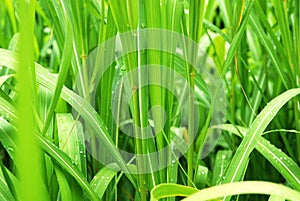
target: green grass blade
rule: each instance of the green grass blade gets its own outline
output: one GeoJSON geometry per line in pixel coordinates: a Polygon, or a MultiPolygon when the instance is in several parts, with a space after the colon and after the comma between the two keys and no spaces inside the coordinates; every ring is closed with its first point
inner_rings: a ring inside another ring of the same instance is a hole
{"type": "Polygon", "coordinates": [[[91,188],[91,187],[82,174],[78,168],[74,165],[69,157],[56,146],[48,140],[45,138],[39,135],[37,135],[39,144],[42,150],[54,159],[57,164],[59,165],[74,178],[81,187],[87,194],[90,199],[94,201],[97,201],[99,198],[91,188]]]}
{"type": "MultiPolygon", "coordinates": [[[[289,25],[289,19],[286,2],[273,0],[274,7],[277,18],[276,18],[278,22],[281,34],[281,38],[283,43],[284,49],[287,55],[290,66],[288,67],[290,68],[295,65],[296,60],[295,60],[293,44],[292,43],[291,33],[289,25]]],[[[295,69],[294,73],[299,71],[295,69]]]]}
{"type": "Polygon", "coordinates": [[[10,75],[6,75],[0,76],[0,86],[1,86],[10,78],[14,76],[14,74],[8,74],[10,75]]]}
{"type": "Polygon", "coordinates": [[[219,28],[207,20],[204,19],[203,21],[203,25],[205,28],[217,33],[227,42],[230,43],[232,42],[228,35],[225,33],[219,28]]]}
{"type": "Polygon", "coordinates": [[[178,196],[188,196],[193,194],[199,191],[198,189],[190,187],[177,184],[160,184],[156,186],[151,190],[151,197],[150,201],[156,201],[163,198],[178,196]]]}
{"type": "Polygon", "coordinates": [[[246,181],[242,182],[238,182],[216,186],[205,189],[202,190],[183,200],[186,201],[202,201],[214,199],[219,198],[226,196],[236,195],[241,194],[256,194],[275,195],[283,197],[290,200],[299,200],[300,196],[300,192],[291,189],[287,187],[280,184],[270,183],[272,182],[252,181],[246,181]]]}
{"type": "Polygon", "coordinates": [[[6,100],[0,96],[0,115],[6,119],[12,122],[15,122],[17,117],[16,116],[16,110],[13,105],[6,100]]]}
{"type": "Polygon", "coordinates": [[[232,151],[228,150],[222,150],[218,151],[216,156],[215,163],[213,171],[212,185],[214,185],[221,184],[224,176],[225,176],[226,171],[228,166],[229,165],[232,158],[232,151]]]}
{"type": "Polygon", "coordinates": [[[36,106],[36,100],[34,54],[34,27],[35,5],[36,1],[33,0],[29,2],[24,0],[18,3],[19,18],[24,20],[20,24],[19,56],[18,57],[17,80],[19,85],[17,110],[18,114],[17,128],[20,131],[17,140],[17,145],[20,151],[17,157],[17,163],[22,164],[22,168],[19,169],[20,183],[19,187],[20,193],[20,198],[24,201],[31,201],[50,200],[44,189],[41,177],[41,171],[39,166],[40,162],[40,151],[37,146],[35,132],[36,124],[33,110],[36,106]]]}
{"type": "Polygon", "coordinates": [[[111,168],[108,166],[105,167],[100,170],[94,177],[90,183],[90,186],[91,184],[93,190],[96,192],[101,200],[104,194],[107,189],[109,183],[111,182],[115,175],[117,175],[118,169],[117,165],[115,164],[112,165],[115,167],[111,168]]]}
{"type": "Polygon", "coordinates": [[[11,159],[15,159],[16,155],[16,154],[18,151],[16,143],[16,131],[12,128],[11,124],[1,117],[0,118],[0,133],[1,133],[0,137],[0,141],[3,146],[6,150],[11,159]]]}
{"type": "Polygon", "coordinates": [[[15,200],[18,200],[17,192],[16,191],[16,187],[17,187],[16,183],[12,181],[12,179],[9,174],[9,172],[3,164],[2,161],[0,162],[1,170],[2,172],[0,173],[4,174],[0,176],[1,178],[3,175],[3,179],[5,179],[6,183],[10,193],[7,193],[8,196],[12,195],[11,199],[13,199],[13,201],[15,197],[15,200]]]}
{"type": "MultiPolygon", "coordinates": [[[[45,137],[38,135],[38,140],[39,144],[43,151],[53,158],[56,162],[58,164],[74,178],[82,188],[88,195],[91,200],[98,200],[98,198],[85,179],[85,178],[79,170],[72,162],[70,158],[62,151],[56,146],[52,143],[48,141],[45,137]]],[[[7,148],[8,153],[13,156],[14,152],[18,152],[18,148],[16,146],[14,142],[14,138],[11,138],[11,135],[16,132],[14,127],[5,120],[2,118],[0,118],[0,130],[3,131],[8,129],[10,131],[9,133],[5,132],[1,132],[3,133],[7,133],[7,135],[1,135],[3,139],[7,139],[3,142],[1,138],[1,142],[8,146],[8,150],[7,148]]]]}
{"type": "Polygon", "coordinates": [[[224,65],[223,70],[221,77],[223,78],[228,70],[231,64],[238,46],[240,43],[245,32],[249,19],[249,17],[252,11],[254,1],[252,0],[251,0],[248,5],[247,7],[240,26],[239,29],[236,34],[232,40],[230,47],[228,51],[224,65]]]}
{"type": "Polygon", "coordinates": [[[300,89],[292,89],[287,91],[275,98],[270,102],[268,104],[261,112],[254,121],[245,137],[244,137],[235,154],[230,165],[229,166],[228,171],[225,177],[224,183],[232,182],[240,180],[245,170],[248,158],[250,154],[254,148],[260,137],[265,129],[281,108],[284,104],[294,97],[300,93],[300,89]]]}
{"type": "Polygon", "coordinates": [[[62,170],[61,171],[60,167],[55,167],[55,173],[58,181],[59,187],[59,191],[61,196],[61,200],[63,201],[67,201],[72,200],[72,193],[66,176],[62,170]]]}
{"type": "MultiPolygon", "coordinates": [[[[99,138],[115,160],[121,168],[123,170],[126,172],[130,172],[127,167],[127,166],[113,143],[106,128],[102,120],[97,113],[90,104],[86,103],[84,99],[65,87],[63,87],[61,97],[69,103],[73,108],[79,112],[86,121],[91,128],[99,138]]],[[[38,64],[36,64],[37,82],[45,87],[50,90],[54,90],[56,85],[56,79],[49,71],[38,64]]],[[[15,70],[15,68],[18,63],[16,59],[16,54],[10,51],[4,50],[0,48],[0,65],[4,65],[13,70],[15,70]]]]}
{"type": "Polygon", "coordinates": [[[204,188],[207,182],[208,176],[208,168],[204,166],[200,165],[198,165],[197,174],[195,174],[194,178],[194,182],[197,188],[201,189],[204,188]]]}
{"type": "MultiPolygon", "coordinates": [[[[273,145],[267,140],[261,136],[258,141],[255,147],[255,149],[261,153],[282,175],[296,190],[300,190],[300,169],[296,162],[294,161],[283,152],[279,149],[273,145]]],[[[226,125],[222,125],[214,127],[213,128],[223,129],[224,130],[232,133],[241,137],[244,137],[249,131],[249,129],[244,127],[231,125],[229,124],[224,124],[226,125]]]]}
{"type": "Polygon", "coordinates": [[[62,114],[56,114],[58,138],[59,142],[59,148],[67,154],[71,159],[74,164],[81,170],[82,170],[82,162],[85,164],[81,159],[82,151],[79,146],[80,142],[83,138],[82,128],[79,122],[74,121],[73,116],[69,113],[64,113],[66,114],[60,113],[62,114]]]}
{"type": "Polygon", "coordinates": [[[283,71],[284,68],[281,67],[281,63],[277,54],[272,45],[272,44],[266,34],[265,34],[263,29],[258,22],[257,17],[253,15],[251,15],[249,20],[250,24],[263,45],[271,58],[279,75],[286,89],[288,89],[291,84],[287,82],[288,78],[287,80],[286,74],[283,71]]]}
{"type": "Polygon", "coordinates": [[[0,179],[0,199],[4,201],[13,201],[15,200],[11,193],[10,192],[10,191],[5,180],[3,174],[2,176],[2,172],[1,170],[0,179]]]}
{"type": "MultiPolygon", "coordinates": [[[[60,67],[59,74],[55,90],[54,91],[54,95],[52,99],[45,123],[45,124],[42,131],[43,135],[47,132],[48,128],[49,125],[53,116],[54,111],[60,96],[61,91],[67,76],[69,69],[73,51],[72,50],[73,44],[72,46],[73,38],[73,33],[69,18],[68,18],[66,13],[65,22],[66,25],[65,30],[66,40],[65,40],[63,52],[64,52],[61,63],[60,67]]],[[[62,7],[64,8],[64,4],[62,7]]]]}

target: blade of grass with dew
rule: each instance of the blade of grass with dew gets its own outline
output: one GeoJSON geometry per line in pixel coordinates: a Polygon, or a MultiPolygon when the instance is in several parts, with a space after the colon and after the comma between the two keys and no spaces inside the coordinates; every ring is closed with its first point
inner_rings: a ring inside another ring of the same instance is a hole
{"type": "Polygon", "coordinates": [[[286,199],[293,200],[299,200],[300,194],[300,192],[294,190],[283,185],[269,182],[257,181],[246,181],[242,182],[237,182],[228,184],[224,184],[204,189],[182,200],[187,201],[202,201],[219,198],[221,197],[242,194],[256,194],[275,195],[283,197],[286,199]]]}
{"type": "MultiPolygon", "coordinates": [[[[64,87],[62,90],[61,97],[64,99],[78,111],[88,124],[94,131],[99,139],[104,145],[108,151],[124,172],[130,172],[127,167],[123,159],[118,151],[113,144],[112,141],[104,124],[103,121],[91,106],[84,100],[79,96],[72,91],[64,87]]],[[[55,78],[50,74],[48,70],[45,69],[38,65],[37,64],[38,78],[38,82],[50,90],[54,89],[55,85],[55,78]]],[[[128,178],[131,178],[130,174],[128,178]]],[[[132,178],[131,181],[135,181],[132,178]]]]}
{"type": "MultiPolygon", "coordinates": [[[[93,178],[90,183],[91,186],[94,191],[96,192],[100,199],[103,199],[103,196],[109,184],[116,175],[117,177],[117,174],[120,169],[116,163],[112,163],[114,164],[110,164],[105,167],[102,168],[93,178]]],[[[136,172],[136,166],[132,165],[129,165],[128,168],[133,170],[132,171],[132,172],[136,172]]],[[[123,176],[122,175],[121,173],[116,180],[117,180],[115,184],[113,185],[118,185],[119,177],[123,176]]]]}
{"type": "MultiPolygon", "coordinates": [[[[85,151],[81,145],[82,143],[83,135],[82,128],[80,122],[74,120],[72,114],[68,113],[62,113],[60,114],[56,114],[57,131],[57,135],[59,143],[59,148],[67,154],[70,158],[73,164],[75,164],[84,176],[86,177],[86,168],[85,157],[82,156],[85,155],[85,151]]],[[[74,200],[83,200],[81,189],[79,189],[76,183],[71,179],[67,179],[72,190],[71,194],[74,200]]],[[[59,174],[60,178],[59,182],[63,182],[66,178],[61,174],[59,174]]],[[[60,170],[57,170],[58,173],[61,173],[60,170]]]]}
{"type": "MultiPolygon", "coordinates": [[[[94,191],[95,192],[96,192],[100,199],[103,199],[103,196],[109,185],[109,184],[112,180],[117,174],[118,170],[117,170],[118,168],[116,164],[115,163],[113,168],[110,168],[110,165],[107,166],[102,168],[93,178],[90,183],[91,186],[94,191]]],[[[111,165],[113,165],[112,163],[111,165]]]]}
{"type": "Polygon", "coordinates": [[[83,138],[82,128],[80,124],[80,122],[74,121],[73,116],[69,113],[58,113],[60,114],[56,114],[57,132],[59,143],[59,148],[67,154],[71,159],[74,164],[83,172],[82,169],[82,163],[83,163],[85,167],[85,161],[81,161],[81,155],[84,155],[83,151],[79,146],[80,142],[83,138]]]}
{"type": "Polygon", "coordinates": [[[296,96],[300,93],[300,89],[292,89],[285,92],[272,100],[268,104],[260,113],[256,118],[250,127],[248,132],[243,139],[236,152],[229,167],[224,180],[224,183],[232,182],[240,180],[242,175],[245,170],[246,164],[249,156],[259,139],[259,138],[265,129],[281,108],[282,106],[292,98],[296,96]]]}
{"type": "Polygon", "coordinates": [[[38,142],[42,150],[54,159],[57,164],[59,165],[74,178],[81,187],[87,194],[87,195],[91,200],[96,201],[99,199],[97,195],[95,193],[91,188],[89,184],[78,168],[74,165],[69,157],[56,146],[47,139],[43,137],[39,134],[37,134],[38,142]]]}
{"type": "Polygon", "coordinates": [[[204,188],[207,182],[208,176],[208,168],[202,165],[198,165],[198,167],[196,171],[194,171],[198,174],[195,174],[194,178],[194,182],[197,188],[200,189],[204,188]]]}
{"type": "MultiPolygon", "coordinates": [[[[74,164],[72,164],[71,160],[68,156],[52,143],[47,139],[43,137],[38,134],[38,136],[37,136],[39,144],[43,151],[53,158],[56,162],[58,164],[74,178],[82,188],[88,195],[91,200],[98,200],[97,196],[94,193],[90,188],[89,184],[87,183],[82,174],[74,164]]],[[[14,127],[5,120],[2,118],[0,118],[0,126],[1,124],[0,130],[5,131],[3,129],[7,130],[10,132],[8,133],[6,132],[2,132],[2,134],[8,134],[6,135],[1,135],[1,136],[4,140],[0,142],[8,142],[6,143],[5,143],[8,147],[7,151],[13,156],[13,154],[18,152],[19,148],[15,145],[14,140],[17,137],[13,137],[13,133],[17,132],[14,127]]]]}
{"type": "MultiPolygon", "coordinates": [[[[279,149],[273,145],[267,140],[261,136],[258,141],[255,147],[255,149],[261,153],[277,170],[296,190],[300,190],[300,169],[296,162],[294,161],[283,152],[279,149]]],[[[249,129],[244,127],[231,125],[232,124],[224,124],[226,125],[222,125],[213,127],[214,128],[222,129],[226,131],[230,132],[241,137],[246,135],[249,131],[249,129]]]]}
{"type": "Polygon", "coordinates": [[[218,151],[216,156],[215,163],[213,170],[212,186],[213,185],[217,185],[222,183],[223,178],[225,175],[228,165],[229,165],[232,158],[232,151],[230,150],[222,150],[218,151]]]}
{"type": "MultiPolygon", "coordinates": [[[[84,99],[76,94],[72,91],[65,87],[64,86],[61,93],[61,97],[69,103],[73,108],[79,112],[102,142],[104,145],[121,168],[123,170],[126,172],[131,172],[127,168],[127,166],[124,161],[120,154],[113,143],[102,120],[90,104],[86,103],[84,99]]],[[[56,78],[49,71],[38,64],[36,64],[37,82],[45,87],[50,90],[54,90],[56,85],[56,78]]],[[[18,56],[13,52],[5,50],[0,48],[0,65],[4,65],[14,70],[18,62],[16,58],[18,56]]]]}

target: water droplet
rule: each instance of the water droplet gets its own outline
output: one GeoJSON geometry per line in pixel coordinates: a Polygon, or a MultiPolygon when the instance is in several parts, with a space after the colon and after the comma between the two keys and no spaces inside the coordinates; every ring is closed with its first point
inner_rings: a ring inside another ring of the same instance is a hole
{"type": "Polygon", "coordinates": [[[122,71],[126,71],[126,66],[124,65],[122,65],[120,69],[122,71]]]}
{"type": "Polygon", "coordinates": [[[11,147],[8,147],[7,150],[8,152],[13,153],[14,151],[15,150],[11,147]]]}

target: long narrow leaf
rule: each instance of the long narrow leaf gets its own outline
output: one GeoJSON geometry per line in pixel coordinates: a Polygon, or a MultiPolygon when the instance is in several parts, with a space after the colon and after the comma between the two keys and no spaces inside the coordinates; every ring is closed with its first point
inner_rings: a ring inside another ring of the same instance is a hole
{"type": "Polygon", "coordinates": [[[265,129],[281,108],[284,104],[294,97],[300,93],[300,89],[292,89],[285,92],[271,101],[261,112],[254,121],[250,128],[248,132],[243,139],[236,152],[233,158],[231,163],[228,168],[228,171],[225,177],[224,183],[232,182],[240,180],[245,170],[246,166],[247,159],[257,143],[260,137],[265,129]]]}

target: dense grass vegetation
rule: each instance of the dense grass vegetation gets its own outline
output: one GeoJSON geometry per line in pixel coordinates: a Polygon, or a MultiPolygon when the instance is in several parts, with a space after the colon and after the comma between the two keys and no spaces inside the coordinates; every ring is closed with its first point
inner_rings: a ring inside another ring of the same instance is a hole
{"type": "Polygon", "coordinates": [[[0,200],[38,200],[168,200],[287,200],[300,200],[300,106],[299,102],[300,84],[300,4],[297,0],[91,0],[0,0],[0,164],[0,200]]]}

